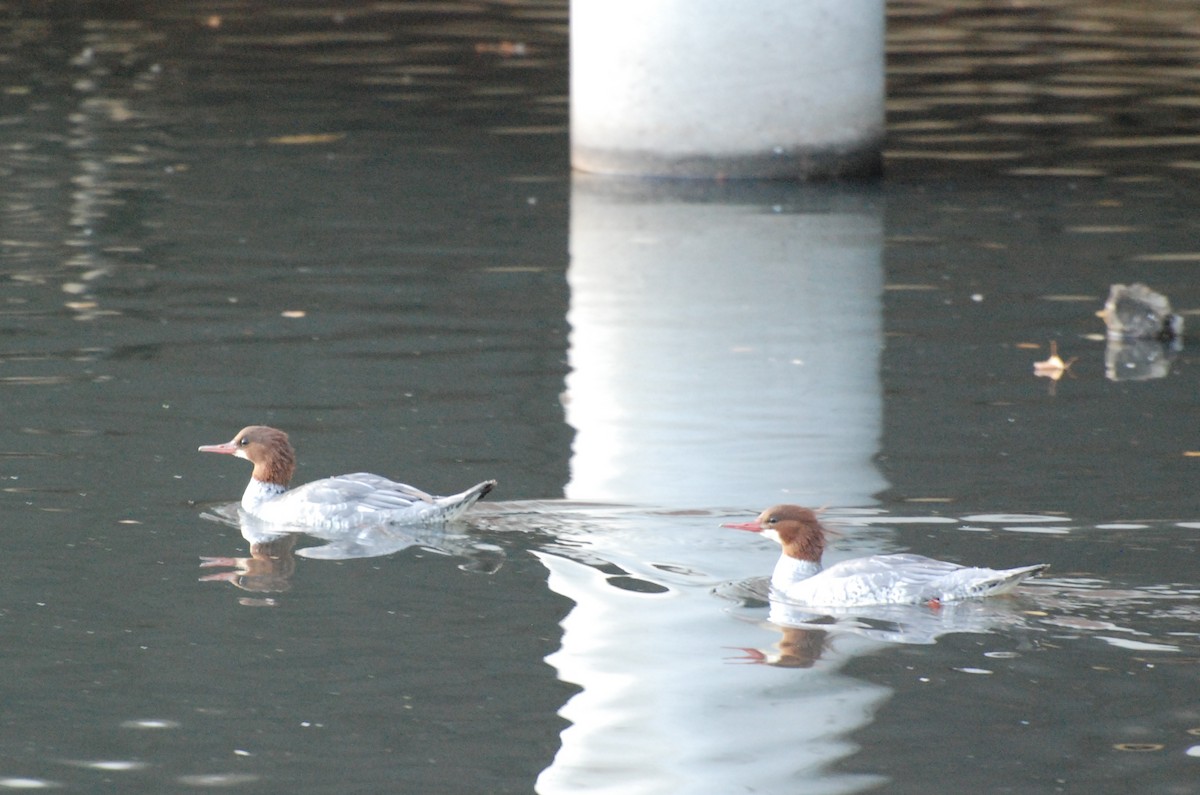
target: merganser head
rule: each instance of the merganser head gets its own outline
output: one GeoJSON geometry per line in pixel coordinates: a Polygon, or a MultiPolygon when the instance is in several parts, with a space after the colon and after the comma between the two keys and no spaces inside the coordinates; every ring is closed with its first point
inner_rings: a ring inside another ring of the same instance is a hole
{"type": "Polygon", "coordinates": [[[254,464],[252,477],[260,482],[276,484],[285,487],[291,480],[295,467],[295,455],[285,432],[268,426],[255,425],[244,428],[229,442],[222,444],[200,446],[198,451],[228,454],[248,460],[254,464]]]}
{"type": "Polygon", "coordinates": [[[721,526],[759,533],[781,544],[784,554],[796,559],[820,563],[825,544],[825,530],[812,510],[797,505],[781,504],[764,510],[753,522],[738,524],[725,524],[721,526]]]}

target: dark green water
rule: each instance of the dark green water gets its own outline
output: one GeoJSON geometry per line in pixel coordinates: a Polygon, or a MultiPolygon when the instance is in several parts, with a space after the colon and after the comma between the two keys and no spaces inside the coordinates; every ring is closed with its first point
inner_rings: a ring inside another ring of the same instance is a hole
{"type": "Polygon", "coordinates": [[[1185,9],[1055,4],[996,11],[891,3],[888,179],[871,186],[620,186],[572,176],[568,168],[565,4],[384,3],[367,6],[129,3],[113,7],[0,5],[0,520],[7,547],[0,569],[0,788],[55,787],[84,792],[156,792],[214,788],[250,792],[848,792],[852,791],[1187,792],[1195,778],[1196,573],[1196,338],[1188,336],[1160,379],[1108,379],[1099,310],[1111,283],[1147,281],[1196,325],[1196,56],[1200,38],[1185,9]],[[830,505],[832,518],[855,517],[830,556],[897,548],[982,564],[1051,563],[1053,577],[1012,602],[941,615],[872,618],[871,629],[911,626],[937,642],[903,643],[855,625],[783,629],[711,592],[769,571],[775,550],[716,525],[780,500],[830,505]],[[299,481],[361,468],[445,493],[490,476],[502,482],[476,523],[372,559],[320,560],[279,549],[269,577],[200,578],[258,566],[238,529],[201,516],[241,494],[245,466],[194,452],[254,421],[287,428],[300,450],[299,481]],[[1073,365],[1057,384],[1032,374],[1053,339],[1073,365]],[[1061,517],[1047,524],[997,513],[1061,517]]]}

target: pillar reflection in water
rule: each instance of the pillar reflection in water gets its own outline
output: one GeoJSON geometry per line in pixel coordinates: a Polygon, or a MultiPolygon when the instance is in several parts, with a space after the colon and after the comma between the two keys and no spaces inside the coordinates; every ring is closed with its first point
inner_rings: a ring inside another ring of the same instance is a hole
{"type": "Polygon", "coordinates": [[[645,502],[661,505],[762,507],[783,500],[816,504],[864,505],[886,485],[872,464],[881,432],[882,405],[879,360],[882,344],[881,211],[874,198],[857,189],[755,183],[737,184],[619,181],[575,175],[571,206],[570,327],[567,419],[575,431],[568,498],[645,502]]]}
{"type": "MultiPolygon", "coordinates": [[[[882,341],[881,212],[868,191],[792,185],[626,183],[576,175],[571,199],[571,296],[567,418],[576,433],[567,497],[673,508],[759,508],[784,500],[810,504],[865,505],[886,485],[872,463],[881,433],[882,403],[879,364],[882,341]]],[[[718,534],[716,513],[691,516],[649,511],[634,527],[604,527],[586,538],[586,556],[653,579],[655,562],[668,561],[678,576],[659,578],[663,593],[633,593],[613,587],[606,568],[544,553],[551,588],[576,604],[563,622],[562,647],[546,659],[564,679],[582,688],[560,711],[571,724],[562,734],[560,751],[538,780],[539,793],[724,793],[736,791],[850,793],[878,786],[880,778],[832,770],[833,762],[855,752],[849,734],[869,721],[891,691],[838,673],[843,663],[876,647],[850,635],[827,647],[824,631],[780,630],[778,659],[740,665],[733,650],[770,644],[771,630],[730,617],[711,590],[723,578],[768,573],[761,549],[718,534]]]]}

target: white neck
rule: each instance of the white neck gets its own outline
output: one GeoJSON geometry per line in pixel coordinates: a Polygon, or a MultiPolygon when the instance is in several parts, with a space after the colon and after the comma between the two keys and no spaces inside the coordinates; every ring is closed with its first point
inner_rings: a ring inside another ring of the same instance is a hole
{"type": "Polygon", "coordinates": [[[264,503],[278,496],[286,491],[286,487],[278,484],[265,482],[251,478],[241,500],[241,507],[252,514],[264,503]]]}
{"type": "Polygon", "coordinates": [[[774,569],[771,580],[772,586],[777,589],[786,590],[790,585],[810,577],[820,572],[822,568],[820,563],[793,558],[783,553],[779,559],[774,569]]]}

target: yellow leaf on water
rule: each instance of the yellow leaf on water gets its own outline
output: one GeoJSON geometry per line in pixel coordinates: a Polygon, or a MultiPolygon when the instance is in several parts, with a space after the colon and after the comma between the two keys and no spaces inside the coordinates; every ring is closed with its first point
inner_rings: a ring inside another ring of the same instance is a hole
{"type": "Polygon", "coordinates": [[[268,143],[280,145],[307,145],[329,143],[339,141],[345,137],[345,133],[325,133],[323,134],[301,134],[277,136],[267,139],[268,143]]]}

